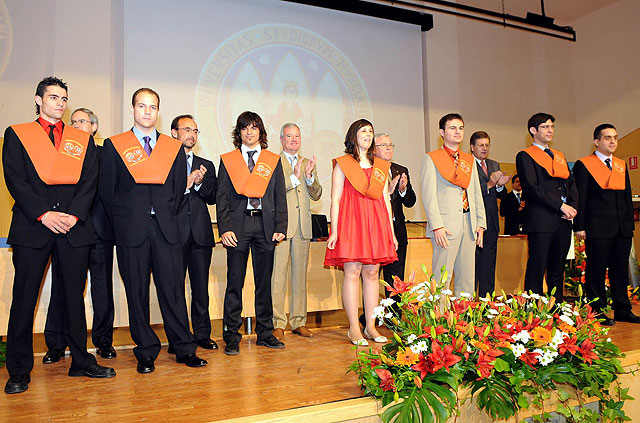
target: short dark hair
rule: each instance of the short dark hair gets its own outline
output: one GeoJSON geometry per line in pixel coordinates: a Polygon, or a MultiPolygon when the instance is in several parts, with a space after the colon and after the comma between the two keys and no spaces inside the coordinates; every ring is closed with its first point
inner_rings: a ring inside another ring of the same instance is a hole
{"type": "Polygon", "coordinates": [[[143,92],[146,92],[150,94],[155,96],[157,100],[158,105],[157,103],[158,109],[160,105],[160,98],[158,93],[152,89],[147,87],[137,89],[133,94],[132,97],[132,106],[135,106],[136,99],[137,95],[143,92]]]}
{"type": "Polygon", "coordinates": [[[446,126],[446,125],[449,121],[457,119],[462,121],[464,124],[464,121],[461,115],[457,113],[449,113],[440,118],[439,123],[439,128],[440,130],[444,130],[446,126]]]}
{"type": "MultiPolygon", "coordinates": [[[[356,161],[360,162],[359,150],[357,146],[357,132],[362,128],[370,125],[372,129],[372,133],[375,133],[373,125],[371,122],[365,119],[359,119],[351,124],[345,136],[345,148],[344,152],[351,155],[356,161]]],[[[370,163],[373,164],[374,160],[375,143],[373,139],[367,153],[367,158],[370,163]]]]}
{"type": "Polygon", "coordinates": [[[490,143],[490,137],[488,133],[484,131],[475,131],[471,136],[470,141],[470,145],[476,146],[475,145],[477,140],[482,139],[488,139],[490,143]]]}
{"type": "Polygon", "coordinates": [[[176,130],[178,129],[179,121],[186,118],[191,119],[195,121],[192,115],[190,114],[183,114],[174,118],[171,124],[171,130],[176,130]]]}
{"type": "Polygon", "coordinates": [[[515,174],[511,177],[511,182],[513,183],[514,180],[515,182],[515,179],[519,179],[519,175],[517,173],[515,174]]]}
{"type": "Polygon", "coordinates": [[[242,145],[242,141],[240,131],[250,125],[253,125],[259,128],[260,134],[259,140],[261,148],[265,149],[268,148],[267,132],[266,131],[262,119],[257,113],[250,111],[245,111],[238,116],[236,124],[231,134],[234,146],[239,149],[242,145]]]}
{"type": "Polygon", "coordinates": [[[594,135],[594,140],[596,139],[600,139],[601,135],[601,132],[606,129],[612,129],[616,130],[615,126],[611,124],[607,123],[604,123],[597,126],[594,130],[593,137],[594,135]]]}
{"type": "Polygon", "coordinates": [[[534,128],[538,130],[539,125],[545,123],[548,119],[555,123],[555,117],[547,113],[539,112],[530,117],[527,124],[527,130],[533,139],[533,133],[531,133],[530,128],[534,128]]]}
{"type": "MultiPolygon", "coordinates": [[[[35,94],[36,96],[43,97],[47,87],[52,86],[57,86],[63,88],[68,94],[68,88],[66,84],[60,79],[53,76],[49,76],[44,78],[38,83],[35,94]]],[[[36,102],[36,115],[40,115],[40,107],[36,102]]]]}

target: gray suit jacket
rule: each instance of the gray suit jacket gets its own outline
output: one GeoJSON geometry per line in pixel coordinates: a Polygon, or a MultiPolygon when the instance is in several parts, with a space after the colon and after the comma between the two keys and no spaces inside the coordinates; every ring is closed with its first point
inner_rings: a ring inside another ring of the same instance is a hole
{"type": "Polygon", "coordinates": [[[288,215],[288,224],[286,234],[287,238],[293,237],[298,229],[298,226],[300,221],[302,237],[308,239],[312,239],[312,228],[310,204],[310,199],[317,201],[323,192],[316,171],[316,167],[312,172],[314,181],[311,186],[307,186],[304,174],[304,170],[309,160],[298,154],[298,160],[303,160],[301,167],[300,184],[294,188],[290,177],[294,172],[288,159],[284,152],[281,152],[281,162],[283,167],[285,184],[288,215]]]}
{"type": "Polygon", "coordinates": [[[499,234],[499,223],[497,199],[503,199],[507,194],[506,188],[503,188],[499,193],[495,186],[488,191],[487,188],[489,177],[492,173],[500,170],[500,166],[498,162],[490,159],[486,159],[485,162],[487,166],[488,175],[485,174],[477,160],[474,159],[478,173],[480,185],[484,202],[485,212],[487,224],[487,231],[492,231],[499,234]]]}
{"type": "MultiPolygon", "coordinates": [[[[427,236],[433,236],[433,230],[444,227],[450,232],[449,239],[454,239],[461,235],[463,227],[462,189],[443,178],[428,154],[423,157],[421,173],[421,185],[422,199],[428,223],[427,228],[427,236]]],[[[472,228],[475,237],[475,227],[487,228],[483,199],[476,166],[471,166],[472,171],[470,184],[467,190],[472,228]]]]}

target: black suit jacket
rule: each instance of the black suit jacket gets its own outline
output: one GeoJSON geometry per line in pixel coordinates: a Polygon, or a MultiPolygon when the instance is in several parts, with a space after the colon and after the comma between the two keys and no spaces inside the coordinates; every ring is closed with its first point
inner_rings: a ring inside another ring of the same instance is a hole
{"type": "Polygon", "coordinates": [[[14,130],[9,126],[5,131],[2,157],[3,161],[5,181],[8,189],[15,201],[12,219],[7,242],[12,245],[16,245],[37,248],[44,247],[54,234],[37,219],[46,212],[53,210],[70,214],[78,217],[78,222],[66,235],[71,245],[77,247],[95,244],[95,235],[89,219],[89,214],[96,191],[98,171],[94,139],[90,137],[79,181],[72,185],[47,185],[40,179],[30,158],[14,130]]]}
{"type": "Polygon", "coordinates": [[[587,237],[594,238],[613,238],[619,233],[624,237],[633,237],[634,224],[631,188],[628,169],[626,171],[625,190],[610,190],[602,189],[588,171],[582,162],[577,161],[572,169],[579,194],[579,201],[578,212],[574,220],[574,231],[586,231],[587,237]]]}
{"type": "MultiPolygon", "coordinates": [[[[522,211],[518,211],[520,204],[514,192],[510,191],[501,201],[500,206],[500,215],[505,218],[504,229],[504,235],[517,235],[522,233],[520,230],[520,225],[523,224],[523,220],[524,208],[522,211]]],[[[524,198],[521,193],[521,202],[524,198]]]]}
{"type": "Polygon", "coordinates": [[[489,190],[487,190],[487,185],[489,181],[489,176],[494,172],[500,170],[499,162],[489,159],[484,159],[487,166],[488,176],[484,171],[478,162],[475,159],[483,198],[487,226],[486,230],[492,232],[499,233],[499,224],[497,198],[503,199],[506,195],[506,189],[502,189],[499,193],[495,186],[489,190]]]}
{"type": "MultiPolygon", "coordinates": [[[[110,222],[104,205],[101,200],[99,195],[96,195],[91,212],[91,218],[94,230],[97,237],[102,240],[109,241],[113,241],[114,239],[113,229],[110,222]]],[[[99,163],[103,148],[102,146],[96,146],[97,156],[99,163]]]]}
{"type": "Polygon", "coordinates": [[[408,243],[404,212],[403,208],[406,207],[408,208],[413,207],[416,201],[416,196],[411,184],[408,169],[405,167],[396,163],[392,162],[390,169],[392,179],[398,175],[406,174],[408,182],[404,197],[399,194],[399,183],[390,196],[390,200],[394,218],[394,233],[399,244],[406,244],[408,243]]]}
{"type": "MultiPolygon", "coordinates": [[[[247,197],[236,192],[222,160],[219,167],[216,201],[217,222],[220,235],[232,230],[238,237],[242,233],[248,201],[247,197]]],[[[270,243],[274,233],[287,233],[288,217],[286,198],[286,190],[284,182],[284,176],[281,162],[279,160],[261,201],[263,226],[266,240],[270,243]]]]}
{"type": "Polygon", "coordinates": [[[541,232],[554,232],[562,224],[570,224],[562,218],[563,214],[560,209],[563,202],[561,197],[565,195],[567,204],[578,209],[578,193],[572,173],[567,180],[551,177],[546,170],[535,162],[528,153],[521,151],[516,155],[516,162],[517,172],[520,178],[523,194],[526,198],[526,206],[524,210],[524,229],[526,233],[541,232]]]}
{"type": "Polygon", "coordinates": [[[179,210],[178,216],[182,243],[186,242],[190,233],[192,234],[194,242],[198,245],[204,247],[213,247],[215,244],[210,214],[207,205],[212,205],[216,203],[217,178],[216,179],[215,167],[211,161],[202,158],[193,154],[192,170],[198,169],[202,164],[207,170],[207,171],[199,189],[197,191],[192,187],[189,193],[185,194],[179,210]]]}
{"type": "Polygon", "coordinates": [[[179,244],[181,240],[178,224],[177,213],[186,188],[186,156],[183,148],[179,149],[170,171],[164,184],[138,184],[130,174],[110,139],[105,139],[100,163],[99,194],[114,230],[116,245],[130,247],[135,247],[141,245],[145,239],[149,228],[153,223],[150,214],[151,209],[155,210],[155,215],[165,239],[171,244],[179,244]]]}

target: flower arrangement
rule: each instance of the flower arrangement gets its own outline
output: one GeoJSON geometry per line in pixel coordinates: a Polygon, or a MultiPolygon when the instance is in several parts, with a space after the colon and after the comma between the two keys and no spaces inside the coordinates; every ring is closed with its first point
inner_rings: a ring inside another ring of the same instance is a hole
{"type": "Polygon", "coordinates": [[[565,269],[564,284],[566,293],[572,297],[577,297],[579,288],[584,285],[585,279],[586,260],[585,247],[585,241],[574,237],[574,248],[575,258],[571,260],[566,260],[565,269]]]}
{"type": "Polygon", "coordinates": [[[601,327],[590,306],[581,299],[574,305],[566,303],[556,304],[554,298],[525,293],[479,298],[464,293],[457,299],[444,286],[448,275],[444,272],[439,284],[432,276],[422,283],[414,282],[414,275],[406,282],[396,278],[393,285],[386,288],[399,300],[383,299],[374,312],[379,324],[384,324],[394,333],[389,343],[375,349],[360,350],[348,370],[357,374],[361,388],[388,408],[380,415],[384,422],[443,422],[456,413],[462,401],[458,395],[459,388],[468,388],[479,409],[485,411],[494,419],[506,419],[533,405],[542,411],[535,419],[549,419],[551,410],[561,414],[569,421],[629,421],[622,408],[626,399],[632,398],[616,382],[619,374],[623,373],[619,358],[623,356],[607,335],[608,329],[601,327]],[[583,398],[596,397],[600,411],[568,405],[574,397],[583,405],[583,398]],[[549,409],[550,399],[556,404],[555,409],[549,409]]]}

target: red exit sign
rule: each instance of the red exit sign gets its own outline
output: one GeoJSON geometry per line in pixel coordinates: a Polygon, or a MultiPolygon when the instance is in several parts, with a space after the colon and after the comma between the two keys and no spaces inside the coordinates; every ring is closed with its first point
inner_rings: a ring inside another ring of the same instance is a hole
{"type": "Polygon", "coordinates": [[[636,156],[630,156],[628,159],[629,168],[630,170],[634,170],[638,169],[638,157],[636,156]]]}

